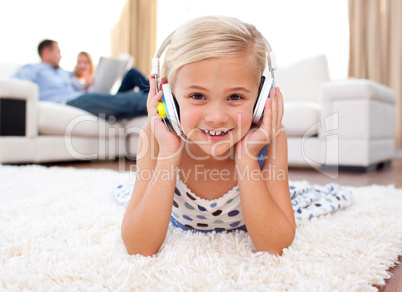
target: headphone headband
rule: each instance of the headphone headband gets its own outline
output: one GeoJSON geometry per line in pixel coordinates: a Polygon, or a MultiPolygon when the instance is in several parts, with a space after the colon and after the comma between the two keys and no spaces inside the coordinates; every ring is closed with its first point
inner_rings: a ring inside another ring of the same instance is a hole
{"type": "Polygon", "coordinates": [[[275,71],[278,67],[276,61],[276,55],[272,50],[271,53],[270,51],[268,55],[269,57],[269,64],[270,70],[271,72],[275,71]]]}
{"type": "Polygon", "coordinates": [[[174,31],[166,38],[158,50],[155,54],[153,59],[152,60],[152,68],[151,75],[156,76],[154,77],[159,77],[159,59],[166,48],[170,43],[173,35],[175,31],[174,31]]]}

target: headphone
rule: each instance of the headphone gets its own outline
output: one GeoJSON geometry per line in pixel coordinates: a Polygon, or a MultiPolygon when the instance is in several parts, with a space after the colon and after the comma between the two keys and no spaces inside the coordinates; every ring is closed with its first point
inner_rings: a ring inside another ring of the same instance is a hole
{"type": "MultiPolygon", "coordinates": [[[[174,97],[168,84],[162,84],[163,98],[163,102],[158,103],[158,112],[169,131],[174,132],[185,141],[189,141],[182,129],[180,121],[180,109],[176,98],[174,97]]],[[[252,123],[258,125],[259,125],[263,116],[266,98],[270,98],[270,92],[275,86],[274,72],[277,68],[275,53],[271,51],[269,54],[269,65],[265,68],[261,78],[259,89],[258,97],[253,109],[253,118],[252,123]]],[[[170,44],[171,39],[174,32],[168,36],[162,44],[152,60],[152,69],[151,73],[155,78],[156,86],[156,90],[158,90],[159,68],[159,60],[166,47],[170,44]]]]}

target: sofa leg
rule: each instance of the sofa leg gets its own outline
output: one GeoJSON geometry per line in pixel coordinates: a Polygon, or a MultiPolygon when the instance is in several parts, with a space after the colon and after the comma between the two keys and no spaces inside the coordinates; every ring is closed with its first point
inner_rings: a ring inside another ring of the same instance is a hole
{"type": "MultiPolygon", "coordinates": [[[[366,172],[364,173],[374,172],[380,169],[386,168],[391,166],[391,160],[387,160],[379,163],[368,166],[347,166],[341,165],[337,167],[338,171],[353,172],[366,172]]],[[[333,169],[335,169],[336,167],[332,166],[330,167],[333,169]]]]}
{"type": "Polygon", "coordinates": [[[26,100],[11,99],[5,98],[0,98],[0,136],[25,136],[26,132],[26,100]]]}

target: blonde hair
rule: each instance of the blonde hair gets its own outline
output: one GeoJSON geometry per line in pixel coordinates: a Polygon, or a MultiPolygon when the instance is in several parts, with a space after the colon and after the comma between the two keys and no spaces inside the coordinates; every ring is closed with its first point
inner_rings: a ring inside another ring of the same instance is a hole
{"type": "Polygon", "coordinates": [[[165,53],[164,62],[161,68],[161,77],[167,79],[173,91],[178,71],[185,65],[206,59],[213,58],[244,57],[248,58],[250,62],[254,62],[256,78],[260,78],[266,66],[272,66],[269,62],[268,54],[271,50],[269,43],[253,25],[245,23],[235,18],[220,16],[209,16],[194,19],[176,29],[172,35],[165,53]]]}
{"type": "MultiPolygon", "coordinates": [[[[90,76],[92,76],[94,72],[94,66],[92,58],[90,54],[84,51],[82,51],[77,55],[77,59],[79,56],[83,56],[87,57],[88,60],[90,65],[90,73],[89,71],[90,76]]],[[[78,74],[77,66],[75,66],[74,69],[74,73],[76,77],[79,77],[78,74]]]]}

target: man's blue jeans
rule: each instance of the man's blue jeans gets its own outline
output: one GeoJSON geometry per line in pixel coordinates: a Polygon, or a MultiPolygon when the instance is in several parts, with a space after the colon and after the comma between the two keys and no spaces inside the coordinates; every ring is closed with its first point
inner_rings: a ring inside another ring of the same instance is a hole
{"type": "Polygon", "coordinates": [[[142,91],[136,92],[132,90],[126,92],[118,93],[114,95],[101,93],[88,93],[66,103],[67,104],[87,111],[97,116],[102,115],[107,119],[113,115],[118,120],[131,118],[144,115],[147,115],[147,110],[146,106],[148,94],[148,91],[142,91]]]}
{"type": "Polygon", "coordinates": [[[127,119],[143,115],[147,115],[146,103],[149,90],[149,82],[137,69],[132,68],[125,74],[120,87],[116,95],[95,93],[88,93],[68,102],[67,104],[87,111],[97,116],[104,115],[106,119],[113,115],[116,119],[116,120],[127,119]],[[137,87],[141,90],[138,92],[134,92],[133,89],[137,87]]]}

